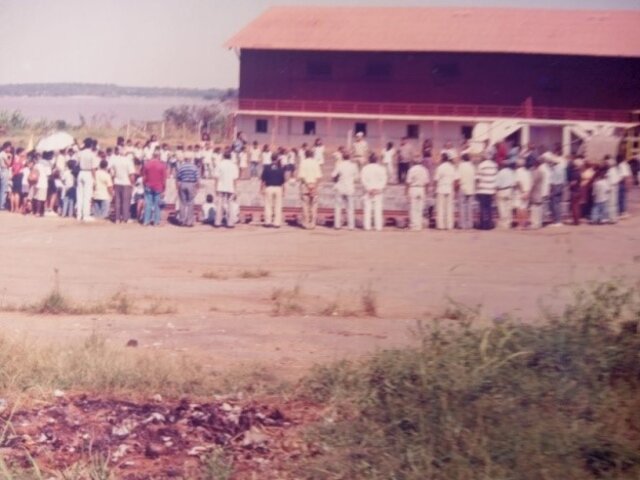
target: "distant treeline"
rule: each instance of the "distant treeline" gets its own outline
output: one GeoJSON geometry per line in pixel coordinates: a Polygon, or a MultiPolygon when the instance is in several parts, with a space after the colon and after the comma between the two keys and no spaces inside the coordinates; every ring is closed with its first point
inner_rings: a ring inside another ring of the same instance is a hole
{"type": "Polygon", "coordinates": [[[225,100],[236,97],[237,93],[236,89],[201,89],[154,87],[134,87],[109,84],[65,83],[33,83],[31,84],[10,84],[0,85],[0,96],[65,96],[82,95],[107,97],[114,96],[166,97],[194,97],[208,99],[220,99],[225,100]]]}

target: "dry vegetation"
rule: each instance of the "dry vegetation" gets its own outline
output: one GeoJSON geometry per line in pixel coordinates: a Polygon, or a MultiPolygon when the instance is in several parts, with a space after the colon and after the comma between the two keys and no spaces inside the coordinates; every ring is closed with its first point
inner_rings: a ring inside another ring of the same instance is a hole
{"type": "MultiPolygon", "coordinates": [[[[318,366],[295,386],[281,383],[272,371],[266,368],[221,375],[200,359],[113,347],[94,334],[83,344],[62,349],[0,339],[0,395],[10,399],[50,396],[54,389],[128,395],[162,394],[172,396],[236,392],[252,395],[276,394],[316,405],[324,411],[319,420],[306,427],[306,442],[314,448],[300,451],[277,478],[316,480],[376,479],[437,480],[462,479],[599,479],[626,480],[640,477],[640,333],[640,301],[638,289],[607,282],[579,292],[573,305],[533,326],[503,319],[486,328],[478,328],[480,310],[452,303],[435,323],[417,327],[415,347],[383,351],[366,360],[318,366]]],[[[117,478],[108,457],[91,456],[58,478],[117,478]]],[[[202,461],[202,478],[253,478],[234,474],[237,458],[218,450],[202,461]]],[[[285,314],[304,312],[305,302],[300,285],[273,292],[274,313],[285,314]]],[[[9,466],[0,463],[0,478],[44,478],[35,463],[25,471],[13,472],[9,466]]],[[[375,313],[376,297],[372,289],[362,289],[362,312],[375,313]]]]}

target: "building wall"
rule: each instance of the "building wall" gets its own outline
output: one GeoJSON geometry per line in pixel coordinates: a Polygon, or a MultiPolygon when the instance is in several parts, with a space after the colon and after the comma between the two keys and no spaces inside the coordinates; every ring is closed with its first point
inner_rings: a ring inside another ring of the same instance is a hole
{"type": "Polygon", "coordinates": [[[640,59],[564,56],[496,54],[333,52],[242,50],[241,56],[240,97],[250,99],[286,99],[330,101],[431,103],[501,105],[518,105],[531,96],[535,105],[558,107],[620,109],[630,110],[640,108],[640,59]]]}
{"type": "MultiPolygon", "coordinates": [[[[289,117],[280,117],[276,125],[275,118],[240,114],[236,121],[237,130],[244,132],[247,140],[277,146],[298,146],[304,143],[311,144],[319,137],[323,139],[324,143],[332,148],[342,145],[346,146],[356,131],[356,123],[363,123],[357,120],[339,119],[332,119],[330,124],[324,119],[289,117]],[[304,135],[304,121],[314,121],[316,126],[315,134],[304,135]],[[266,134],[256,132],[256,123],[258,119],[267,121],[268,130],[266,134]]],[[[373,148],[380,149],[389,141],[398,144],[401,138],[407,135],[409,125],[418,125],[418,136],[412,139],[417,144],[426,139],[431,139],[437,148],[449,140],[458,145],[473,128],[473,122],[415,122],[386,120],[382,122],[376,121],[366,121],[368,142],[373,148]]],[[[530,131],[530,141],[536,144],[551,147],[562,141],[562,127],[552,126],[533,126],[530,131]]]]}

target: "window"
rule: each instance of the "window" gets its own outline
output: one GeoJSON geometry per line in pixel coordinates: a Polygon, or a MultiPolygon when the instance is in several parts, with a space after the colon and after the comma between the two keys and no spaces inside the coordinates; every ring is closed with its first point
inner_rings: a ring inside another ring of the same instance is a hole
{"type": "Polygon", "coordinates": [[[419,130],[419,125],[415,124],[411,124],[407,125],[407,130],[406,137],[412,139],[417,139],[419,138],[419,134],[420,128],[419,130]]]}
{"type": "Polygon", "coordinates": [[[456,80],[460,76],[460,72],[458,64],[453,63],[444,63],[442,64],[437,64],[432,68],[432,73],[434,80],[437,85],[442,85],[450,83],[456,80]]]}
{"type": "Polygon", "coordinates": [[[258,133],[268,133],[268,120],[266,119],[256,119],[255,128],[255,132],[258,133]]]}
{"type": "Polygon", "coordinates": [[[367,133],[367,124],[363,122],[356,122],[354,128],[354,134],[361,133],[363,133],[366,137],[367,133]]]}
{"type": "Polygon", "coordinates": [[[319,79],[326,78],[331,78],[332,74],[332,66],[329,62],[321,61],[311,61],[307,63],[307,76],[313,78],[319,79]]]}
{"type": "Polygon", "coordinates": [[[367,63],[365,71],[365,77],[373,79],[385,79],[391,77],[391,72],[392,68],[390,63],[382,63],[378,62],[376,63],[367,63]]]}
{"type": "Polygon", "coordinates": [[[308,135],[312,136],[316,135],[316,122],[314,121],[304,121],[303,127],[303,131],[304,135],[308,135]]]}
{"type": "Polygon", "coordinates": [[[469,140],[472,138],[473,132],[473,128],[474,127],[466,125],[468,126],[462,126],[461,128],[461,132],[462,136],[465,140],[469,140]]]}

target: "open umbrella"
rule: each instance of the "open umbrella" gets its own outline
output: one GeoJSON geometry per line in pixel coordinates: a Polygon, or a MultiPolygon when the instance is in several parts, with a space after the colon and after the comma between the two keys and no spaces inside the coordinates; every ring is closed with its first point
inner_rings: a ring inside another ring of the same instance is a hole
{"type": "Polygon", "coordinates": [[[36,146],[36,150],[40,152],[49,151],[58,151],[72,146],[75,142],[74,138],[69,134],[65,132],[57,132],[40,140],[36,146]]]}

